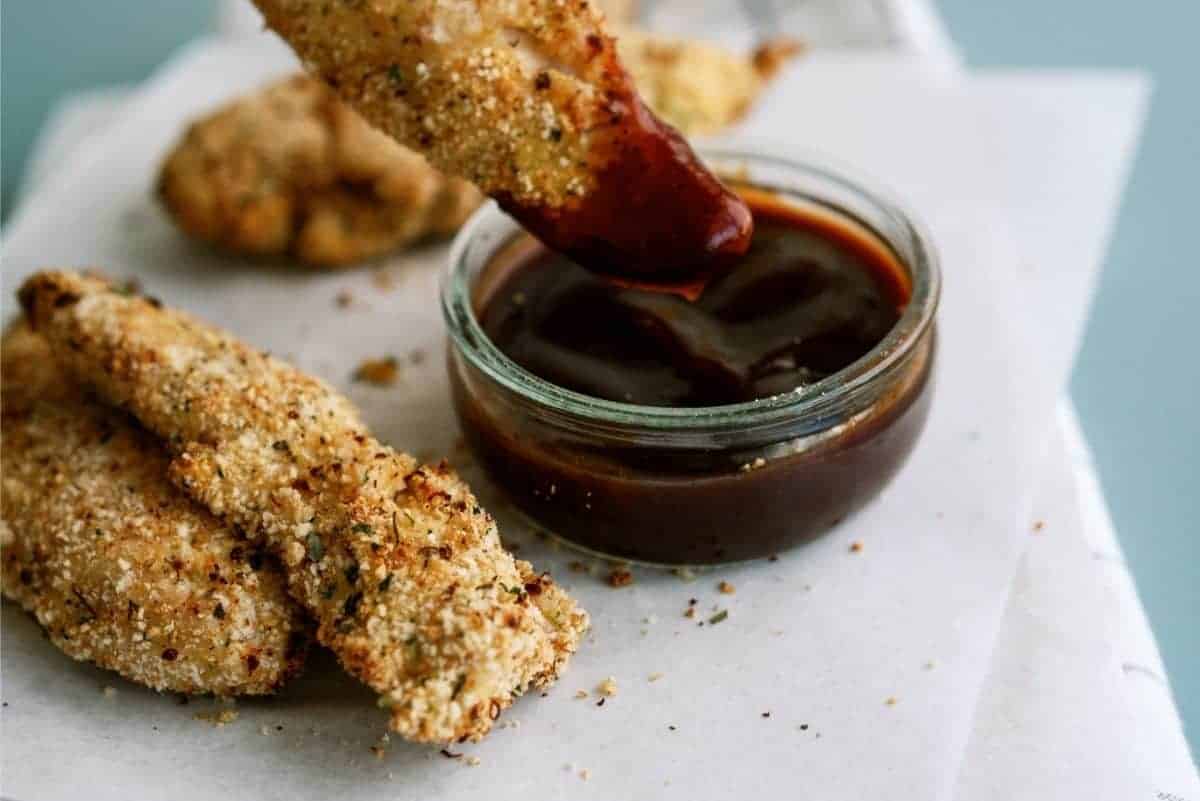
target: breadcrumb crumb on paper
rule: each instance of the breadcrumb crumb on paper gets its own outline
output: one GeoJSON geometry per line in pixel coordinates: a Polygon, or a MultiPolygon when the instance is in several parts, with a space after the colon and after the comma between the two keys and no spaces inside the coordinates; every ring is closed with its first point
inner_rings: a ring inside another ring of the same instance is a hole
{"type": "Polygon", "coordinates": [[[414,741],[445,743],[483,738],[500,714],[526,688],[547,686],[559,676],[587,627],[588,617],[551,579],[503,550],[495,524],[457,475],[444,466],[424,466],[370,437],[349,402],[326,385],[198,320],[145,299],[120,295],[104,282],[67,272],[44,272],[27,280],[19,296],[36,328],[47,336],[61,362],[110,402],[120,405],[172,446],[171,478],[185,493],[229,522],[255,533],[280,556],[290,592],[318,622],[317,639],[332,650],[345,669],[379,693],[379,705],[391,711],[391,728],[414,741]]]}
{"type": "Polygon", "coordinates": [[[394,385],[399,377],[399,366],[398,361],[393,355],[378,359],[369,359],[360,363],[354,373],[354,380],[382,387],[388,387],[394,385]]]}
{"type": "Polygon", "coordinates": [[[218,710],[210,710],[196,713],[193,717],[195,720],[208,723],[217,728],[221,728],[236,721],[239,716],[239,712],[234,709],[222,709],[218,710]]]}
{"type": "Polygon", "coordinates": [[[630,570],[622,568],[612,569],[607,578],[607,583],[614,588],[619,588],[629,586],[634,583],[634,575],[630,570]]]}

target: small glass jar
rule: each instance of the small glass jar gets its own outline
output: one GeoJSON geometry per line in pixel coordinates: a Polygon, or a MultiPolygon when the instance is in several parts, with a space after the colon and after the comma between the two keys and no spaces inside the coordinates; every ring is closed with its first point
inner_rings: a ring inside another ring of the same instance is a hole
{"type": "Polygon", "coordinates": [[[467,442],[493,481],[541,529],[604,557],[657,565],[709,565],[766,557],[821,535],[874,498],[904,463],[924,425],[930,401],[940,272],[930,239],[909,214],[874,190],[817,164],[758,154],[718,150],[703,153],[710,165],[744,185],[775,194],[778,199],[834,216],[890,250],[911,278],[911,297],[898,322],[881,342],[855,363],[816,383],[791,392],[738,404],[700,408],[640,406],[590,397],[547,382],[514,363],[489,340],[476,318],[487,269],[501,252],[528,236],[492,203],[481,209],[457,236],[442,287],[442,306],[450,337],[448,363],[454,402],[467,442]]]}

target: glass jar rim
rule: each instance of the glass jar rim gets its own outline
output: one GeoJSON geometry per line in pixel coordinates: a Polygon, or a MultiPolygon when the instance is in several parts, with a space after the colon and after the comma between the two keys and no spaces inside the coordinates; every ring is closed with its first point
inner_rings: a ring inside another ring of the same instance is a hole
{"type": "MultiPolygon", "coordinates": [[[[939,259],[926,227],[888,193],[851,170],[820,154],[775,155],[760,145],[740,145],[697,148],[704,161],[749,167],[768,166],[812,176],[859,197],[900,223],[914,246],[912,258],[900,257],[912,280],[912,294],[899,320],[879,343],[855,362],[823,379],[792,391],[740,403],[705,407],[672,407],[641,405],[603,399],[570,390],[534,375],[504,354],[485,333],[474,312],[467,257],[471,245],[489,221],[507,217],[492,200],[477,210],[455,237],[441,284],[442,313],[454,346],[477,369],[492,380],[536,406],[573,419],[601,425],[647,429],[666,434],[717,430],[734,426],[741,429],[778,425],[804,417],[820,416],[862,392],[903,363],[932,326],[942,290],[939,259]]],[[[743,183],[796,197],[803,193],[787,186],[765,186],[751,176],[743,183]]],[[[867,225],[847,209],[833,209],[862,224],[888,246],[894,248],[891,238],[867,225]]],[[[829,203],[816,193],[812,200],[829,203]]],[[[494,252],[508,243],[497,241],[494,252]]]]}

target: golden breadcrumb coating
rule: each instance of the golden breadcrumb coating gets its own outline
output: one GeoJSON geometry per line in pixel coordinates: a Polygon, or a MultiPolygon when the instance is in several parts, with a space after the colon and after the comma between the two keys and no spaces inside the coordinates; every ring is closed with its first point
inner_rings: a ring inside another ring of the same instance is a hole
{"type": "Polygon", "coordinates": [[[0,545],[4,594],[33,614],[53,643],[74,659],[90,661],[157,690],[226,695],[272,693],[301,668],[311,631],[302,610],[287,596],[282,577],[256,546],[179,492],[167,479],[169,456],[158,442],[126,416],[85,395],[57,366],[47,343],[20,320],[4,335],[1,347],[3,379],[3,467],[0,545]]]}
{"type": "Polygon", "coordinates": [[[443,176],[421,157],[370,127],[323,83],[299,74],[235,101],[191,125],[163,163],[158,180],[158,195],[179,226],[188,234],[230,251],[256,256],[290,256],[303,263],[319,266],[345,265],[372,258],[429,237],[452,234],[481,202],[481,193],[463,179],[443,176]]]}
{"type": "Polygon", "coordinates": [[[494,520],[482,510],[464,483],[446,467],[420,467],[413,458],[376,441],[361,426],[339,414],[344,400],[322,383],[202,322],[144,299],[124,296],[102,282],[71,273],[45,272],[29,279],[19,294],[31,320],[74,374],[168,441],[176,456],[170,470],[176,485],[213,512],[263,538],[282,559],[292,595],[319,621],[318,640],[332,649],[346,669],[381,694],[380,704],[391,710],[391,727],[413,741],[440,742],[482,738],[500,713],[525,687],[549,684],[558,676],[587,626],[587,616],[545,575],[540,575],[502,549],[494,520]]]}
{"type": "Polygon", "coordinates": [[[665,38],[632,29],[623,29],[618,39],[618,49],[644,100],[662,118],[688,135],[712,134],[740,120],[784,64],[800,52],[800,45],[793,40],[782,38],[767,41],[760,45],[748,57],[737,54],[716,45],[700,41],[665,38]]]}

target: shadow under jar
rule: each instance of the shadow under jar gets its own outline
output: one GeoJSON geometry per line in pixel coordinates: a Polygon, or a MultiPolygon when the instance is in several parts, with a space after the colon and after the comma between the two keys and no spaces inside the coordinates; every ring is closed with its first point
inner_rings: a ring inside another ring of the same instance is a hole
{"type": "MultiPolygon", "coordinates": [[[[873,270],[873,283],[894,305],[886,322],[869,341],[848,344],[824,330],[816,363],[840,352],[845,363],[818,365],[780,359],[770,344],[757,363],[729,350],[712,362],[728,368],[703,374],[705,344],[673,336],[693,313],[687,301],[667,295],[607,286],[547,251],[491,203],[476,214],[455,241],[441,299],[451,341],[448,360],[454,402],[467,442],[493,481],[541,528],[589,551],[623,560],[662,565],[710,565],[770,556],[824,533],[875,497],[906,460],[924,425],[930,401],[940,277],[935,253],[927,236],[905,211],[873,191],[819,165],[742,152],[709,150],[704,157],[750,202],[756,216],[756,247],[770,248],[772,230],[793,220],[822,252],[849,254],[873,270]],[[531,348],[509,334],[530,294],[529,302],[556,304],[563,337],[585,340],[558,343],[554,326],[531,348]],[[594,315],[596,303],[570,307],[582,290],[616,302],[616,316],[594,315]],[[680,382],[661,370],[675,370],[680,359],[702,371],[680,382]],[[638,343],[667,353],[665,365],[639,357],[638,343]],[[613,321],[630,325],[644,339],[614,333],[613,321]],[[565,346],[582,355],[578,363],[555,355],[565,346]]],[[[754,303],[771,305],[757,322],[789,320],[789,291],[811,297],[815,266],[797,257],[759,288],[754,303]]],[[[741,265],[710,283],[696,304],[728,290],[741,265]]],[[[759,336],[733,313],[732,339],[759,336]]],[[[841,293],[864,303],[862,287],[841,293]]],[[[795,336],[788,347],[801,348],[803,336],[795,336]]]]}

